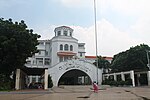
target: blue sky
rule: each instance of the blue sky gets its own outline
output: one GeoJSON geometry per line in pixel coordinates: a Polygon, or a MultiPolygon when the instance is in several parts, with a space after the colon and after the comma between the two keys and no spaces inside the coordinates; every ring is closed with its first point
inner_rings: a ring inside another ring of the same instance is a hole
{"type": "Polygon", "coordinates": [[[1,5],[3,4],[0,9],[1,13],[1,16],[5,18],[9,18],[10,17],[17,21],[23,19],[25,20],[27,24],[31,25],[30,27],[36,26],[40,24],[43,25],[49,24],[55,25],[60,24],[75,25],[88,26],[92,24],[93,22],[93,14],[91,14],[93,11],[94,10],[87,7],[83,8],[75,8],[69,9],[71,8],[66,7],[60,2],[56,0],[19,0],[19,3],[18,0],[2,0],[0,1],[1,5]]]}
{"type": "MultiPolygon", "coordinates": [[[[6,19],[11,18],[15,21],[19,21],[23,19],[30,29],[31,27],[34,31],[42,36],[41,39],[51,39],[54,35],[53,31],[55,27],[62,25],[67,25],[74,29],[74,37],[78,39],[80,43],[81,42],[86,43],[86,55],[95,55],[95,44],[94,25],[93,2],[93,0],[0,0],[0,16],[6,19]]],[[[132,46],[135,46],[144,43],[150,45],[149,39],[150,35],[150,27],[149,29],[150,23],[150,0],[96,0],[97,6],[97,18],[98,40],[98,55],[107,56],[112,56],[120,52],[128,49],[132,46]]]]}

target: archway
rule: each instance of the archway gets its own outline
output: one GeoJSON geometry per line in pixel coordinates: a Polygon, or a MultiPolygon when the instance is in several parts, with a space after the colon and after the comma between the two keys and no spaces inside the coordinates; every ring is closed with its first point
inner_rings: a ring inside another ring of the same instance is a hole
{"type": "MultiPolygon", "coordinates": [[[[52,78],[52,79],[54,86],[57,86],[64,83],[62,83],[63,81],[61,80],[68,78],[69,80],[69,77],[67,76],[73,75],[78,75],[79,73],[80,77],[79,75],[78,80],[82,80],[82,81],[84,80],[83,76],[85,76],[85,81],[87,77],[88,80],[89,78],[91,82],[96,81],[97,81],[97,74],[98,74],[98,83],[101,84],[102,80],[102,70],[100,69],[98,69],[98,73],[95,73],[97,72],[97,67],[90,63],[83,60],[77,59],[71,59],[73,60],[69,60],[62,62],[59,63],[54,66],[53,66],[47,70],[49,70],[49,73],[52,78]],[[74,74],[73,73],[74,71],[74,74]]],[[[70,81],[72,80],[70,77],[70,81]]]]}
{"type": "Polygon", "coordinates": [[[92,82],[90,78],[86,73],[82,71],[77,69],[72,69],[74,70],[70,70],[63,74],[60,78],[58,82],[58,85],[90,85],[92,82]]]}

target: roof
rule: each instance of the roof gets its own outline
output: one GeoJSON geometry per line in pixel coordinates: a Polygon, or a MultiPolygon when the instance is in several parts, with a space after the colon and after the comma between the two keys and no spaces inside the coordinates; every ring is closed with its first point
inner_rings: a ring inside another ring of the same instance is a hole
{"type": "Polygon", "coordinates": [[[114,58],[112,57],[103,57],[103,58],[111,60],[114,58]]]}
{"type": "Polygon", "coordinates": [[[57,52],[57,55],[60,56],[73,56],[77,53],[69,52],[57,52]]]}
{"type": "MultiPolygon", "coordinates": [[[[85,56],[85,58],[94,59],[96,59],[96,56],[85,56]]],[[[112,57],[102,57],[108,60],[112,60],[112,57]]]]}
{"type": "Polygon", "coordinates": [[[91,58],[96,59],[96,56],[85,56],[85,58],[91,58]]]}
{"type": "Polygon", "coordinates": [[[56,27],[54,30],[54,32],[58,29],[66,28],[71,30],[72,32],[73,30],[73,29],[67,26],[58,26],[60,27],[56,27]]]}

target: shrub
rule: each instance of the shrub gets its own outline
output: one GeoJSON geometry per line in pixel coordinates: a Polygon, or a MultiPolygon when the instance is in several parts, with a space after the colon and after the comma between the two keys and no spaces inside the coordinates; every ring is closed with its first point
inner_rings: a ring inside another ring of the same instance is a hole
{"type": "Polygon", "coordinates": [[[52,88],[53,87],[53,83],[50,75],[48,75],[48,88],[52,88]]]}
{"type": "Polygon", "coordinates": [[[0,80],[1,78],[0,87],[0,91],[11,90],[12,88],[13,80],[9,77],[5,76],[7,75],[0,74],[0,80]]]}

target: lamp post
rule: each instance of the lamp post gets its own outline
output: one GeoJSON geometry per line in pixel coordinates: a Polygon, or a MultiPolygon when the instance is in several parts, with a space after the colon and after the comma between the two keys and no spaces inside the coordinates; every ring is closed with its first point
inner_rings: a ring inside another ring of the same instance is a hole
{"type": "Polygon", "coordinates": [[[96,71],[97,81],[97,85],[98,83],[98,59],[97,55],[98,57],[97,44],[97,24],[96,19],[97,21],[96,12],[96,0],[94,0],[94,17],[95,31],[95,37],[96,51],[96,65],[97,69],[96,71]]]}
{"type": "Polygon", "coordinates": [[[148,64],[147,65],[150,70],[150,64],[149,53],[150,51],[146,50],[148,51],[146,51],[147,55],[148,64]]]}

